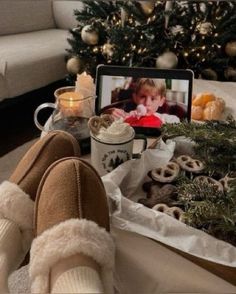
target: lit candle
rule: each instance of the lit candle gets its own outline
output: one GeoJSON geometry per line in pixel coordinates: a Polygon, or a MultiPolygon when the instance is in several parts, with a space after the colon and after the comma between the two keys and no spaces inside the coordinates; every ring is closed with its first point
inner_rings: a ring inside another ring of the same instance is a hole
{"type": "Polygon", "coordinates": [[[82,106],[82,101],[83,97],[80,93],[72,92],[66,92],[59,95],[58,99],[60,110],[64,116],[80,116],[81,112],[83,111],[82,106]]]}
{"type": "Polygon", "coordinates": [[[95,94],[95,85],[93,81],[93,78],[85,72],[83,72],[83,73],[79,75],[78,73],[77,78],[75,85],[75,92],[80,93],[84,98],[90,96],[94,96],[95,94]]]}

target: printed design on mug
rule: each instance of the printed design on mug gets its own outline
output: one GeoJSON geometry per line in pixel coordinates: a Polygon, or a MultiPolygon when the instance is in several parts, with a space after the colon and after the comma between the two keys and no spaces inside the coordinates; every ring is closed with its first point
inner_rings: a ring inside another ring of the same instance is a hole
{"type": "Polygon", "coordinates": [[[116,150],[109,151],[103,155],[102,162],[103,168],[107,171],[105,172],[110,172],[118,166],[124,162],[130,159],[130,153],[125,150],[118,150],[120,149],[116,150]]]}

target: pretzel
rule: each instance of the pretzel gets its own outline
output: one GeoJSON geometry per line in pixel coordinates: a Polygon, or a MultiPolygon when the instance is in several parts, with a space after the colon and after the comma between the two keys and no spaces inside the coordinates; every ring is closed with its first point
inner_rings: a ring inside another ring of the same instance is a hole
{"type": "Polygon", "coordinates": [[[142,198],[138,200],[138,202],[150,208],[151,208],[157,204],[160,203],[164,203],[168,205],[173,205],[173,204],[175,201],[175,197],[177,188],[173,185],[169,184],[167,184],[160,188],[159,186],[154,184],[155,185],[150,186],[148,191],[147,192],[147,198],[142,198]]]}
{"type": "Polygon", "coordinates": [[[113,123],[114,119],[112,115],[108,114],[104,114],[100,116],[101,120],[101,125],[105,127],[106,128],[108,127],[113,123]]]}
{"type": "Polygon", "coordinates": [[[235,177],[229,177],[227,174],[225,177],[219,180],[219,181],[222,185],[225,191],[227,191],[231,188],[230,187],[229,183],[236,179],[235,177]]]}
{"type": "Polygon", "coordinates": [[[169,206],[163,203],[160,203],[151,208],[157,211],[162,212],[168,215],[173,217],[178,220],[180,220],[181,219],[184,212],[183,210],[178,207],[172,206],[174,207],[169,207],[169,206]]]}
{"type": "Polygon", "coordinates": [[[114,120],[112,116],[108,114],[104,114],[99,117],[100,116],[94,116],[90,118],[88,122],[88,126],[91,131],[94,135],[96,135],[98,134],[101,127],[103,127],[107,128],[111,125],[114,120]]]}
{"type": "Polygon", "coordinates": [[[215,186],[219,191],[223,191],[223,185],[218,181],[210,177],[206,176],[200,176],[196,177],[193,181],[194,182],[199,182],[204,183],[215,186]]]}
{"type": "Polygon", "coordinates": [[[204,169],[204,165],[200,160],[194,159],[189,156],[185,155],[180,155],[176,160],[177,162],[183,170],[195,173],[199,173],[204,169]]]}
{"type": "Polygon", "coordinates": [[[144,182],[142,186],[142,188],[144,192],[148,192],[150,190],[151,186],[155,186],[155,185],[159,187],[161,187],[161,184],[156,182],[152,180],[150,181],[144,182]]]}
{"type": "Polygon", "coordinates": [[[173,206],[175,207],[170,207],[164,212],[170,216],[174,217],[175,219],[180,220],[180,219],[182,216],[184,212],[181,208],[177,207],[173,206]]]}
{"type": "Polygon", "coordinates": [[[155,181],[163,183],[169,183],[175,180],[179,174],[180,169],[178,164],[174,162],[171,161],[165,166],[153,169],[150,174],[151,178],[155,181]]]}
{"type": "Polygon", "coordinates": [[[167,207],[167,205],[163,203],[158,203],[160,204],[157,204],[151,208],[157,211],[165,213],[166,211],[169,207],[168,205],[167,207]]]}
{"type": "Polygon", "coordinates": [[[96,135],[98,134],[101,127],[102,126],[101,119],[99,116],[94,116],[90,118],[88,122],[88,126],[92,133],[92,134],[96,135]]]}

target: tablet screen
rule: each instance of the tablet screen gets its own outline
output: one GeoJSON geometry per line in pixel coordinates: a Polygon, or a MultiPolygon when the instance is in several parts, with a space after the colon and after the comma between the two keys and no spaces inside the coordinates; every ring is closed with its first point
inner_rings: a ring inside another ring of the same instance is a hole
{"type": "Polygon", "coordinates": [[[192,81],[193,77],[192,72],[187,70],[162,70],[146,68],[134,68],[107,66],[99,66],[97,70],[96,84],[97,96],[97,113],[101,114],[106,113],[112,114],[116,118],[122,118],[133,127],[150,128],[159,128],[165,123],[177,123],[184,120],[190,120],[191,112],[192,81]]]}

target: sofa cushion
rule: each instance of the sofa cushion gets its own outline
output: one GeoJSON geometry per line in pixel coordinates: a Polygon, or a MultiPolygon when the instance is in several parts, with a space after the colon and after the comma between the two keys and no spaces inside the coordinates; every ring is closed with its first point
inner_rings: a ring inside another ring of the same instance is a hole
{"type": "Polygon", "coordinates": [[[65,57],[66,53],[65,48],[69,47],[67,40],[69,34],[67,30],[52,29],[48,30],[43,30],[36,32],[19,34],[7,36],[2,36],[0,39],[0,54],[1,60],[0,83],[4,83],[4,87],[6,91],[0,92],[0,101],[5,98],[14,97],[33,90],[47,85],[53,82],[64,78],[66,74],[66,68],[65,57]],[[4,96],[7,90],[8,97],[4,96]]]}
{"type": "Polygon", "coordinates": [[[74,10],[76,9],[81,10],[82,6],[83,8],[83,3],[80,1],[72,1],[64,0],[66,1],[60,0],[54,0],[53,3],[53,9],[54,19],[57,27],[60,28],[64,29],[68,29],[76,27],[77,23],[77,21],[74,14],[74,10]]]}
{"type": "Polygon", "coordinates": [[[52,9],[52,5],[51,1],[45,0],[38,1],[26,0],[0,0],[0,35],[14,34],[33,31],[46,29],[55,27],[52,9]]]}

